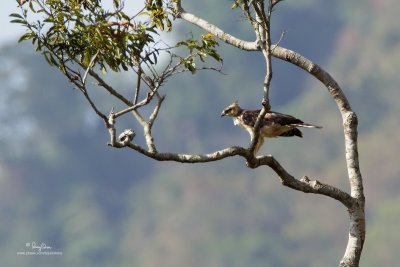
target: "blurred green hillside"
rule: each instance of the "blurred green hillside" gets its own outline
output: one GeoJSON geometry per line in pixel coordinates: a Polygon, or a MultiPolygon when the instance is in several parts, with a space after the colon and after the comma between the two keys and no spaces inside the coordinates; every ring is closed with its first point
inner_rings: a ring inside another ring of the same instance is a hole
{"type": "MultiPolygon", "coordinates": [[[[0,124],[0,265],[28,267],[47,266],[100,266],[169,267],[204,266],[217,267],[270,266],[303,267],[337,266],[346,246],[348,222],[347,213],[340,204],[323,197],[299,193],[281,186],[275,174],[267,168],[249,170],[239,157],[202,165],[186,165],[152,161],[132,151],[107,148],[108,136],[101,123],[88,108],[80,94],[26,44],[11,44],[0,49],[0,124]],[[17,256],[17,252],[28,250],[26,244],[33,242],[50,245],[53,251],[63,251],[63,256],[17,256]]],[[[363,267],[396,266],[400,260],[398,223],[400,219],[400,170],[398,151],[400,144],[399,130],[400,32],[397,21],[400,2],[372,0],[359,3],[306,0],[307,1],[283,1],[274,13],[274,40],[278,40],[283,30],[288,31],[280,45],[304,54],[330,72],[343,88],[360,120],[359,134],[360,158],[367,199],[367,239],[362,260],[363,267]]],[[[232,145],[248,145],[247,133],[234,126],[231,120],[219,118],[220,111],[228,104],[236,100],[245,107],[256,108],[260,103],[264,66],[259,54],[241,52],[221,43],[225,75],[209,72],[178,76],[162,89],[167,96],[163,112],[154,130],[155,139],[161,150],[198,153],[211,151],[232,145]]],[[[299,177],[306,175],[347,189],[343,139],[340,115],[325,88],[303,72],[285,63],[275,60],[271,95],[274,110],[296,115],[308,122],[324,125],[321,131],[304,130],[304,139],[284,138],[267,141],[262,153],[272,154],[293,174],[299,177]]],[[[247,39],[252,39],[245,22],[229,9],[231,2],[226,0],[218,10],[214,1],[194,1],[188,9],[247,39]]],[[[130,77],[111,76],[121,88],[130,88],[125,82],[130,77]]],[[[191,30],[182,24],[179,32],[184,35],[191,30]]]]}

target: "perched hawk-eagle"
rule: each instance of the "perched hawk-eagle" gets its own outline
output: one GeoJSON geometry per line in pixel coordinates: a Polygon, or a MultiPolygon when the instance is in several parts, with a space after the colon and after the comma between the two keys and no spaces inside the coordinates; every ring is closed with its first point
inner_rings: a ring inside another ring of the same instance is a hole
{"type": "MultiPolygon", "coordinates": [[[[288,137],[295,136],[302,137],[302,132],[296,127],[315,128],[321,128],[323,127],[305,123],[301,120],[289,115],[271,111],[266,113],[266,114],[261,124],[259,137],[254,152],[254,156],[264,143],[264,138],[281,137],[279,136],[288,137]]],[[[228,116],[233,117],[234,124],[240,126],[249,132],[252,141],[254,137],[254,126],[261,110],[244,110],[235,102],[228,106],[222,111],[221,116],[228,116]]]]}

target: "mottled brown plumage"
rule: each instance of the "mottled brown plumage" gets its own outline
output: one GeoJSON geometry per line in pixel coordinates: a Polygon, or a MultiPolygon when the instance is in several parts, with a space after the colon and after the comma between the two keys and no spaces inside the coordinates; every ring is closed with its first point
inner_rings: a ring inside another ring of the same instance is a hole
{"type": "MultiPolygon", "coordinates": [[[[288,137],[295,136],[302,137],[302,132],[296,127],[315,128],[321,128],[323,127],[305,123],[301,120],[289,115],[271,111],[266,113],[266,114],[261,124],[259,137],[256,146],[254,153],[256,154],[263,144],[265,137],[271,138],[274,137],[288,137]]],[[[244,110],[235,102],[225,108],[221,114],[221,116],[229,116],[233,118],[234,124],[240,126],[249,132],[252,141],[254,137],[254,126],[261,110],[244,110]]]]}

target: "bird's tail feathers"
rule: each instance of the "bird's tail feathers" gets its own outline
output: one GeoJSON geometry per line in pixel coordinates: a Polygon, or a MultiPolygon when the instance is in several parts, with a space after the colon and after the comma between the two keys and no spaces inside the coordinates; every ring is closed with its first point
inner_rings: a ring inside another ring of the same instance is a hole
{"type": "Polygon", "coordinates": [[[296,127],[311,128],[315,128],[320,129],[324,127],[316,125],[305,123],[301,123],[303,124],[294,124],[292,125],[296,127]]]}

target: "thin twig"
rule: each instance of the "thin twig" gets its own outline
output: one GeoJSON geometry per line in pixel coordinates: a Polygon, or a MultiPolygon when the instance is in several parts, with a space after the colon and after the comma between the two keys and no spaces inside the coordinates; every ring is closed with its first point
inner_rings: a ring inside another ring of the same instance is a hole
{"type": "Polygon", "coordinates": [[[132,103],[126,98],[120,94],[111,86],[102,79],[95,71],[91,70],[89,70],[89,74],[96,80],[97,80],[99,86],[100,85],[101,86],[112,95],[128,106],[132,106],[132,103]]]}
{"type": "Polygon", "coordinates": [[[133,103],[134,103],[135,106],[137,104],[140,91],[142,75],[142,71],[143,72],[141,67],[139,64],[137,74],[137,80],[135,94],[133,103]]]}
{"type": "Polygon", "coordinates": [[[152,99],[157,92],[160,87],[156,87],[155,89],[150,91],[145,98],[136,104],[135,105],[131,105],[127,108],[115,113],[115,118],[117,118],[129,112],[135,111],[139,108],[148,104],[152,99]]]}
{"type": "Polygon", "coordinates": [[[148,123],[150,128],[153,126],[154,122],[158,115],[159,111],[161,107],[161,105],[165,98],[165,96],[160,96],[157,92],[156,95],[158,100],[156,105],[153,111],[149,117],[149,119],[148,123]]]}
{"type": "Polygon", "coordinates": [[[88,66],[86,70],[82,79],[83,86],[84,85],[86,84],[86,80],[89,72],[90,70],[93,66],[94,62],[96,59],[100,51],[101,50],[97,50],[96,54],[92,57],[88,66]]]}
{"type": "Polygon", "coordinates": [[[276,47],[278,47],[283,39],[284,35],[285,37],[286,31],[285,29],[281,34],[281,35],[277,43],[272,46],[271,53],[273,53],[276,47]]]}
{"type": "Polygon", "coordinates": [[[71,69],[70,67],[66,66],[64,62],[61,62],[62,65],[65,71],[65,74],[70,81],[71,82],[81,91],[85,98],[89,103],[91,107],[99,117],[103,119],[103,121],[107,122],[107,116],[102,113],[97,107],[89,95],[85,84],[83,81],[84,79],[79,73],[71,69]],[[72,76],[70,72],[74,74],[72,76]]]}

